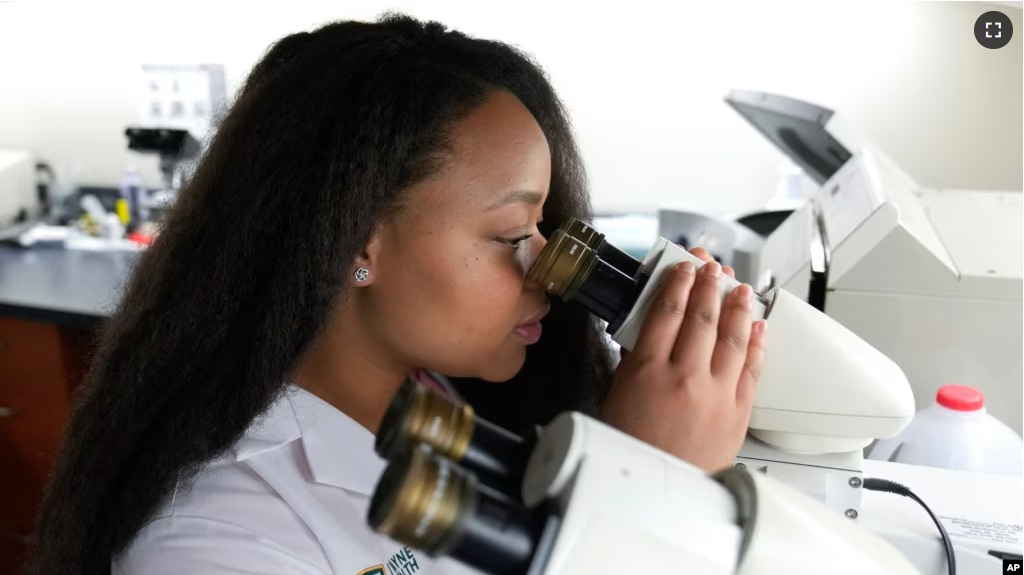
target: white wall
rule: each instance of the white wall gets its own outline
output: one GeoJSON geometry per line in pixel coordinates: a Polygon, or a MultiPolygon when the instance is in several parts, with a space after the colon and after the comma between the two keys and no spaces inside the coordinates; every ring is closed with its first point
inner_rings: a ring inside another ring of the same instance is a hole
{"type": "Polygon", "coordinates": [[[137,72],[142,63],[223,63],[234,88],[270,42],[285,34],[340,18],[371,18],[390,7],[443,22],[470,33],[512,42],[532,53],[545,66],[572,113],[592,179],[596,207],[605,210],[649,210],[668,204],[720,213],[760,208],[772,194],[780,155],[721,101],[733,87],[776,92],[832,107],[847,115],[925,185],[1022,190],[1022,10],[976,2],[807,2],[775,1],[676,3],[635,0],[599,8],[576,2],[525,0],[503,3],[471,3],[464,0],[361,0],[270,3],[182,0],[154,3],[75,2],[64,7],[38,1],[0,2],[0,147],[27,148],[53,164],[79,164],[81,183],[115,185],[126,162],[139,162],[153,183],[159,182],[155,161],[127,152],[122,128],[135,121],[137,72]],[[993,8],[1010,15],[1016,33],[1010,45],[997,51],[981,48],[972,36],[975,18],[993,8]]]}

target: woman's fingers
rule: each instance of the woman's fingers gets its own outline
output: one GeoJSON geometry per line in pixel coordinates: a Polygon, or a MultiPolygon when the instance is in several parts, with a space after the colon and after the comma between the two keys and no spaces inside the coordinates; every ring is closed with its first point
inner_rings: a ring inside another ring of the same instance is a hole
{"type": "MultiPolygon", "coordinates": [[[[710,473],[731,465],[743,444],[764,359],[763,321],[751,326],[752,291],[748,285],[738,289],[723,303],[720,290],[723,267],[710,260],[694,272],[695,266],[684,264],[666,273],[648,306],[637,344],[618,366],[612,388],[601,411],[604,421],[627,433],[693,464],[710,473]]],[[[708,259],[704,250],[694,250],[695,259],[708,259]]]]}
{"type": "Polygon", "coordinates": [[[742,284],[734,289],[724,300],[717,332],[717,338],[711,362],[711,373],[731,385],[737,384],[747,358],[748,346],[752,329],[752,318],[751,314],[753,293],[750,285],[742,284]]]}
{"type": "MultiPolygon", "coordinates": [[[[706,263],[715,260],[703,247],[696,247],[690,250],[691,254],[697,257],[706,263]]],[[[729,266],[723,266],[722,271],[725,275],[735,278],[735,272],[733,268],[729,266]]]]}
{"type": "Polygon", "coordinates": [[[737,387],[737,400],[741,409],[749,411],[755,399],[757,385],[763,368],[767,339],[767,323],[763,320],[754,323],[749,341],[745,360],[737,387]]]}
{"type": "Polygon", "coordinates": [[[709,253],[702,247],[696,247],[689,250],[691,254],[697,257],[706,263],[713,260],[709,253]]]}
{"type": "Polygon", "coordinates": [[[639,332],[637,341],[632,354],[641,359],[669,359],[676,341],[687,310],[691,289],[694,284],[696,268],[691,262],[683,262],[670,269],[653,295],[651,303],[639,332]]]}
{"type": "Polygon", "coordinates": [[[721,303],[720,299],[719,284],[722,271],[721,266],[713,261],[703,265],[695,275],[695,281],[690,292],[684,321],[671,357],[688,373],[706,373],[714,351],[721,303]]]}

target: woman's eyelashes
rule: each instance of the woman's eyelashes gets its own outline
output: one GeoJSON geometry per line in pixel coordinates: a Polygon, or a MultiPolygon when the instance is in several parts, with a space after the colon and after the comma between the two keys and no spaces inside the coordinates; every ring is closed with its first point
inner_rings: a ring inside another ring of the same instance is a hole
{"type": "Polygon", "coordinates": [[[496,238],[501,242],[505,244],[514,249],[517,249],[521,247],[522,242],[526,241],[534,236],[532,233],[512,238],[496,238]]]}
{"type": "Polygon", "coordinates": [[[499,236],[495,238],[496,241],[513,249],[518,251],[524,242],[540,234],[538,227],[543,221],[543,217],[541,217],[533,225],[527,224],[527,226],[520,228],[516,231],[523,231],[524,233],[510,237],[506,236],[499,236]]]}

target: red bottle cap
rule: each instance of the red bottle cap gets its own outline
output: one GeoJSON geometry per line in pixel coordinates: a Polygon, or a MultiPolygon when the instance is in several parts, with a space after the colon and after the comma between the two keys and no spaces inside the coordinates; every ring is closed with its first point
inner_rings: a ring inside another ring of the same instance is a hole
{"type": "Polygon", "coordinates": [[[954,410],[961,411],[976,411],[982,409],[984,405],[984,401],[983,394],[978,390],[967,386],[957,385],[944,385],[937,391],[936,402],[944,407],[954,410]]]}
{"type": "Polygon", "coordinates": [[[153,237],[149,235],[138,232],[134,232],[128,235],[128,239],[133,242],[146,246],[151,245],[153,241],[153,237]]]}

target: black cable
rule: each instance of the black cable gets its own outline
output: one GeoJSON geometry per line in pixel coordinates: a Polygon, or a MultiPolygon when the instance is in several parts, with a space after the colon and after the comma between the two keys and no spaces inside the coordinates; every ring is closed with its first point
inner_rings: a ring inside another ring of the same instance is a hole
{"type": "Polygon", "coordinates": [[[869,490],[891,493],[901,495],[909,498],[921,505],[930,516],[938,528],[945,551],[947,562],[949,575],[956,575],[955,555],[951,542],[947,532],[940,520],[924,502],[906,486],[889,480],[874,478],[866,478],[863,483],[863,488],[869,490]]]}

